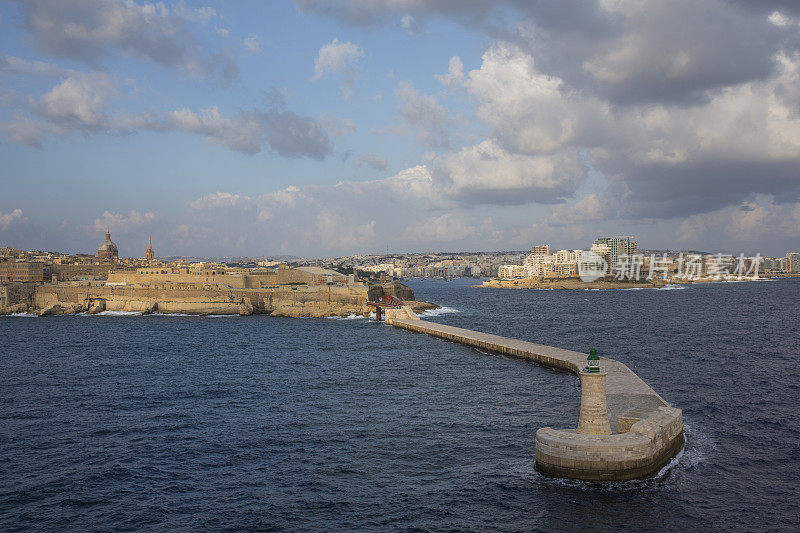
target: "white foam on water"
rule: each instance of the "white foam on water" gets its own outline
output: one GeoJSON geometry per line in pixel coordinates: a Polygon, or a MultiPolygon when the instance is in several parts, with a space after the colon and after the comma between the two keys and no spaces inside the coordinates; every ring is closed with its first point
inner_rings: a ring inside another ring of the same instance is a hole
{"type": "Polygon", "coordinates": [[[431,317],[436,316],[453,313],[458,313],[462,311],[451,307],[443,306],[437,309],[430,309],[422,312],[418,315],[421,317],[431,317]]]}
{"type": "Polygon", "coordinates": [[[0,317],[4,316],[11,317],[19,317],[17,318],[26,317],[38,317],[38,315],[34,313],[30,313],[25,312],[21,313],[12,313],[8,315],[0,315],[0,317]]]}
{"type": "MultiPolygon", "coordinates": [[[[368,318],[361,315],[354,314],[350,314],[350,315],[342,317],[343,316],[331,316],[325,317],[329,319],[340,320],[365,320],[368,318]]],[[[370,313],[370,318],[375,318],[375,313],[370,313]]]]}
{"type": "Polygon", "coordinates": [[[657,288],[656,290],[682,290],[686,288],[686,287],[682,285],[669,284],[662,287],[657,288]]]}
{"type": "MultiPolygon", "coordinates": [[[[210,314],[208,315],[201,315],[207,318],[222,318],[237,317],[240,315],[236,314],[210,314]]],[[[182,316],[202,316],[200,315],[179,315],[182,316]]]]}
{"type": "Polygon", "coordinates": [[[141,316],[142,314],[141,312],[133,311],[113,311],[107,310],[96,314],[97,315],[89,315],[92,316],[141,316]]]}

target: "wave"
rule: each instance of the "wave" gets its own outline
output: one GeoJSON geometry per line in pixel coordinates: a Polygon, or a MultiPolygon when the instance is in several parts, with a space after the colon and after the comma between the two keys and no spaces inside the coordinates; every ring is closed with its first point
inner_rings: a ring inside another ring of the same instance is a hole
{"type": "Polygon", "coordinates": [[[661,287],[642,287],[620,288],[584,288],[585,291],[627,291],[650,290],[682,290],[687,288],[683,285],[668,284],[661,287]]]}
{"type": "Polygon", "coordinates": [[[38,314],[34,313],[31,313],[23,312],[21,313],[12,313],[8,315],[0,315],[0,317],[4,316],[9,317],[38,317],[38,314]]]}
{"type": "Polygon", "coordinates": [[[96,314],[97,315],[86,315],[89,316],[141,316],[142,314],[141,312],[133,311],[113,311],[107,310],[96,314]]]}
{"type": "Polygon", "coordinates": [[[435,309],[426,310],[419,314],[420,317],[430,317],[453,313],[457,313],[462,312],[455,308],[443,306],[441,308],[435,309]]]}
{"type": "MultiPolygon", "coordinates": [[[[353,314],[351,314],[347,316],[331,316],[325,317],[329,319],[340,320],[365,320],[368,318],[361,315],[353,314]]],[[[374,313],[371,314],[374,315],[374,313]]]]}

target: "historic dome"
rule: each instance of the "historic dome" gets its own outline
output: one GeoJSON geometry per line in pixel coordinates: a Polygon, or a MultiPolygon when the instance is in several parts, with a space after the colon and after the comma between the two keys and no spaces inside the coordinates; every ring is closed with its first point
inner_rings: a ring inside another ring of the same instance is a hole
{"type": "Polygon", "coordinates": [[[112,259],[118,257],[118,249],[114,242],[110,239],[110,231],[107,231],[104,242],[99,246],[97,254],[98,258],[112,259]]]}

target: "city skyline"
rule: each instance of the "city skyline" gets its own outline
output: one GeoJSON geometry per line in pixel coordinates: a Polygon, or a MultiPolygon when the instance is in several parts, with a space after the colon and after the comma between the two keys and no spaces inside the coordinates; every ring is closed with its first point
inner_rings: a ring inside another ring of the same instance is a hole
{"type": "Polygon", "coordinates": [[[159,255],[332,257],[358,254],[527,249],[533,242],[557,242],[560,248],[583,248],[598,235],[634,235],[648,247],[778,256],[797,249],[800,241],[800,40],[800,7],[790,2],[529,2],[326,2],[306,0],[279,3],[165,2],[35,2],[0,4],[0,156],[6,164],[0,174],[0,246],[93,253],[109,228],[123,256],[143,256],[149,234],[159,255]]]}

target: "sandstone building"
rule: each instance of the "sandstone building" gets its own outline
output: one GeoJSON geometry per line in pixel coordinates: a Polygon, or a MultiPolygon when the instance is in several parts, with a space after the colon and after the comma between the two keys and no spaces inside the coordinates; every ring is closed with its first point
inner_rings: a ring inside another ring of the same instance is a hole
{"type": "Polygon", "coordinates": [[[114,242],[110,239],[110,230],[107,230],[104,242],[100,245],[98,250],[97,257],[103,259],[110,259],[112,260],[118,258],[118,249],[114,242]]]}

